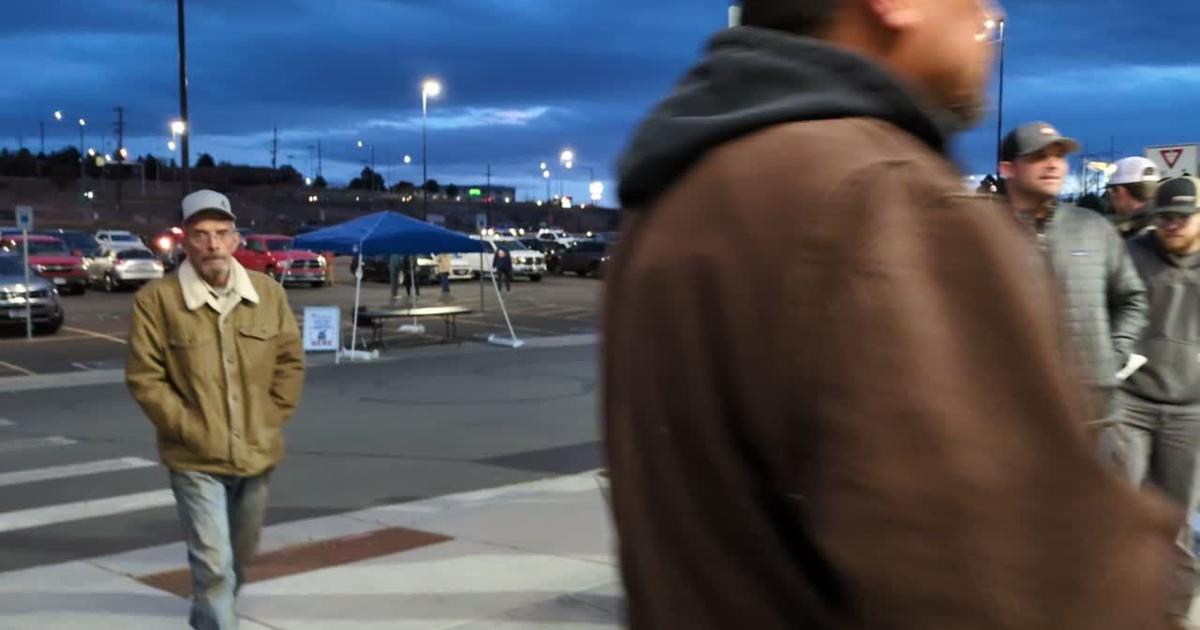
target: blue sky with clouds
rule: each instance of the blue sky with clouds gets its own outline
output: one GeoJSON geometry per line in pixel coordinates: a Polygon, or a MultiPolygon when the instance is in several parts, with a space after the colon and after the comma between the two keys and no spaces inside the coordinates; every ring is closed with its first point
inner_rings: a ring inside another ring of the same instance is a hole
{"type": "MultiPolygon", "coordinates": [[[[375,144],[375,164],[388,180],[420,181],[421,78],[442,78],[447,90],[430,107],[429,157],[431,178],[461,184],[481,182],[490,163],[494,181],[519,186],[522,197],[546,194],[537,166],[568,146],[580,155],[566,183],[568,193],[584,195],[589,165],[600,179],[611,180],[613,162],[637,121],[697,57],[707,38],[726,23],[726,0],[188,0],[188,51],[193,160],[202,151],[238,163],[269,164],[273,125],[279,127],[280,161],[309,172],[309,147],[321,143],[326,178],[346,182],[369,156],[355,141],[375,144]],[[415,157],[411,166],[401,164],[405,153],[415,157]]],[[[1087,143],[1089,150],[1139,154],[1144,145],[1200,140],[1200,39],[1193,33],[1200,22],[1200,3],[1159,0],[1013,0],[1007,3],[1005,123],[1044,118],[1087,143]]],[[[77,117],[87,118],[86,145],[112,149],[116,105],[126,107],[127,145],[135,153],[167,154],[168,123],[179,111],[174,0],[41,0],[5,3],[0,24],[0,58],[6,71],[0,89],[0,145],[38,147],[38,121],[45,121],[48,150],[78,143],[77,117]],[[68,122],[56,124],[50,114],[59,108],[68,122]]],[[[989,172],[995,149],[995,111],[956,144],[958,158],[968,172],[989,172]]]]}

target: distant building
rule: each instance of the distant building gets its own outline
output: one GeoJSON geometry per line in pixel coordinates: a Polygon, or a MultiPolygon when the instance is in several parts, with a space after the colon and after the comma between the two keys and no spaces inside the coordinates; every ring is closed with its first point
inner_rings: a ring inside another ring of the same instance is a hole
{"type": "Polygon", "coordinates": [[[517,202],[517,192],[515,187],[478,185],[459,186],[459,194],[463,201],[500,204],[517,202]]]}

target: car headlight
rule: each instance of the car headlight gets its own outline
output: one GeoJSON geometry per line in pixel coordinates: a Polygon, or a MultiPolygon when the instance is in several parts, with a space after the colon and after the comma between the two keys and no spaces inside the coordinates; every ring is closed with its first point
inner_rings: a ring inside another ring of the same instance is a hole
{"type": "Polygon", "coordinates": [[[318,265],[321,267],[326,267],[327,264],[325,259],[322,255],[321,257],[318,257],[318,265]]]}

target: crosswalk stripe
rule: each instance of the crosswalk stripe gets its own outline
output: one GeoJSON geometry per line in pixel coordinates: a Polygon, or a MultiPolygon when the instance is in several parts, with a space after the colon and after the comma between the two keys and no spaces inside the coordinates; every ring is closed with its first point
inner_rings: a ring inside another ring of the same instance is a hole
{"type": "Polygon", "coordinates": [[[16,531],[75,521],[173,505],[175,501],[171,490],[158,490],[108,498],[97,499],[10,512],[0,514],[0,533],[16,531]]]}
{"type": "Polygon", "coordinates": [[[103,473],[130,470],[157,466],[156,462],[136,457],[119,458],[83,463],[12,472],[0,474],[0,487],[103,473]]]}
{"type": "Polygon", "coordinates": [[[75,440],[59,436],[53,436],[51,437],[22,439],[0,442],[0,453],[52,446],[56,446],[76,444],[75,440]]]}

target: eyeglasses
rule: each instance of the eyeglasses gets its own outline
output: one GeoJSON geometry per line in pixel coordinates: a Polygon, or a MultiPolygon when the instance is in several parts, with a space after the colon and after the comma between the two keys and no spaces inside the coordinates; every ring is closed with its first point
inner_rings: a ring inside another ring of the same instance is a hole
{"type": "Polygon", "coordinates": [[[996,3],[991,0],[978,0],[980,10],[983,15],[983,20],[975,36],[976,41],[983,43],[995,44],[1003,41],[1006,22],[1006,17],[1003,9],[996,3]]]}

